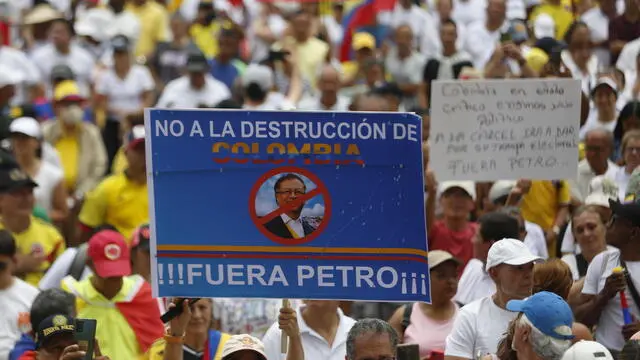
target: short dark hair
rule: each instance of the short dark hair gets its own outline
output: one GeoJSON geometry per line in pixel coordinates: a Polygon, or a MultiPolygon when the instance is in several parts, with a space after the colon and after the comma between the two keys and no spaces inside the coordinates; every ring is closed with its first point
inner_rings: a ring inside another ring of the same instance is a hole
{"type": "Polygon", "coordinates": [[[479,220],[479,232],[485,242],[492,241],[497,241],[506,238],[519,239],[520,231],[518,220],[512,216],[501,212],[490,212],[481,216],[479,220]]]}
{"type": "Polygon", "coordinates": [[[383,320],[371,318],[366,318],[357,321],[351,328],[348,334],[346,345],[346,360],[354,360],[356,355],[355,342],[359,336],[370,333],[375,334],[388,334],[393,351],[395,352],[399,341],[398,335],[394,328],[387,322],[383,320]]]}
{"type": "Polygon", "coordinates": [[[70,317],[75,317],[75,296],[72,294],[57,288],[41,291],[35,298],[31,306],[30,315],[30,319],[32,330],[35,332],[42,321],[49,316],[56,314],[66,315],[70,317]]]}
{"type": "Polygon", "coordinates": [[[455,21],[450,18],[448,18],[441,21],[441,27],[445,25],[445,24],[449,24],[453,26],[453,27],[457,29],[457,25],[455,21]]]}
{"type": "Polygon", "coordinates": [[[17,248],[15,240],[11,233],[9,231],[2,229],[4,230],[0,230],[0,255],[11,257],[15,256],[17,252],[17,248]]]}
{"type": "Polygon", "coordinates": [[[306,186],[303,179],[299,176],[297,174],[291,173],[287,173],[276,181],[274,185],[274,192],[277,192],[282,182],[286,181],[287,180],[298,180],[304,185],[306,190],[306,186]]]}

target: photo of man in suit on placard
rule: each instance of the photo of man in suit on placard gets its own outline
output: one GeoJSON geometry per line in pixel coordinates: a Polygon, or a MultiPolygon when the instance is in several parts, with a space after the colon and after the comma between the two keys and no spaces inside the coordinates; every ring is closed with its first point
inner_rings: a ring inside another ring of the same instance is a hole
{"type": "MultiPolygon", "coordinates": [[[[266,229],[278,237],[291,239],[295,238],[297,239],[306,237],[316,230],[319,219],[310,218],[302,215],[306,201],[302,201],[292,209],[277,216],[264,224],[266,229]]],[[[273,187],[275,194],[275,202],[278,207],[298,201],[301,196],[305,195],[307,191],[307,187],[302,177],[293,173],[289,173],[278,178],[273,187]]]]}

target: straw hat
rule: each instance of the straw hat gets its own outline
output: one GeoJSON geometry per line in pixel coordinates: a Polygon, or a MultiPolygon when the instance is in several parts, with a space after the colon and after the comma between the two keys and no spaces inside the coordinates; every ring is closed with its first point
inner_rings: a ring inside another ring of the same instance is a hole
{"type": "Polygon", "coordinates": [[[59,19],[64,19],[63,15],[58,11],[49,5],[45,4],[40,4],[31,10],[25,17],[23,23],[25,25],[29,25],[40,24],[59,19]]]}

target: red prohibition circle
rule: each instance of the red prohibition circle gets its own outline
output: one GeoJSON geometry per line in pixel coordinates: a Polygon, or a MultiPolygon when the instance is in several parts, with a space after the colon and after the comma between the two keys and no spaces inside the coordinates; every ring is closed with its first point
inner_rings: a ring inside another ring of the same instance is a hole
{"type": "Polygon", "coordinates": [[[249,196],[249,212],[252,220],[259,231],[267,238],[277,243],[284,245],[299,245],[313,241],[318,236],[324,231],[331,217],[331,200],[328,189],[322,180],[316,175],[305,169],[291,166],[271,169],[260,177],[252,187],[249,196]],[[258,216],[256,211],[255,202],[259,189],[267,180],[276,175],[281,174],[286,174],[288,173],[301,174],[313,182],[321,193],[315,196],[323,196],[325,209],[322,221],[313,233],[307,236],[300,238],[284,238],[276,235],[269,231],[263,224],[258,216]]]}

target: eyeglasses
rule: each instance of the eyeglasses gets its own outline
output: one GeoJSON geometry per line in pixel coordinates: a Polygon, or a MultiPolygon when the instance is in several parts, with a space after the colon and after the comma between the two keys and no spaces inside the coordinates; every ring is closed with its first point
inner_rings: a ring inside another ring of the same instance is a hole
{"type": "Polygon", "coordinates": [[[283,195],[287,195],[291,196],[293,195],[300,196],[305,194],[305,190],[303,189],[282,189],[276,191],[276,194],[283,195]]]}

